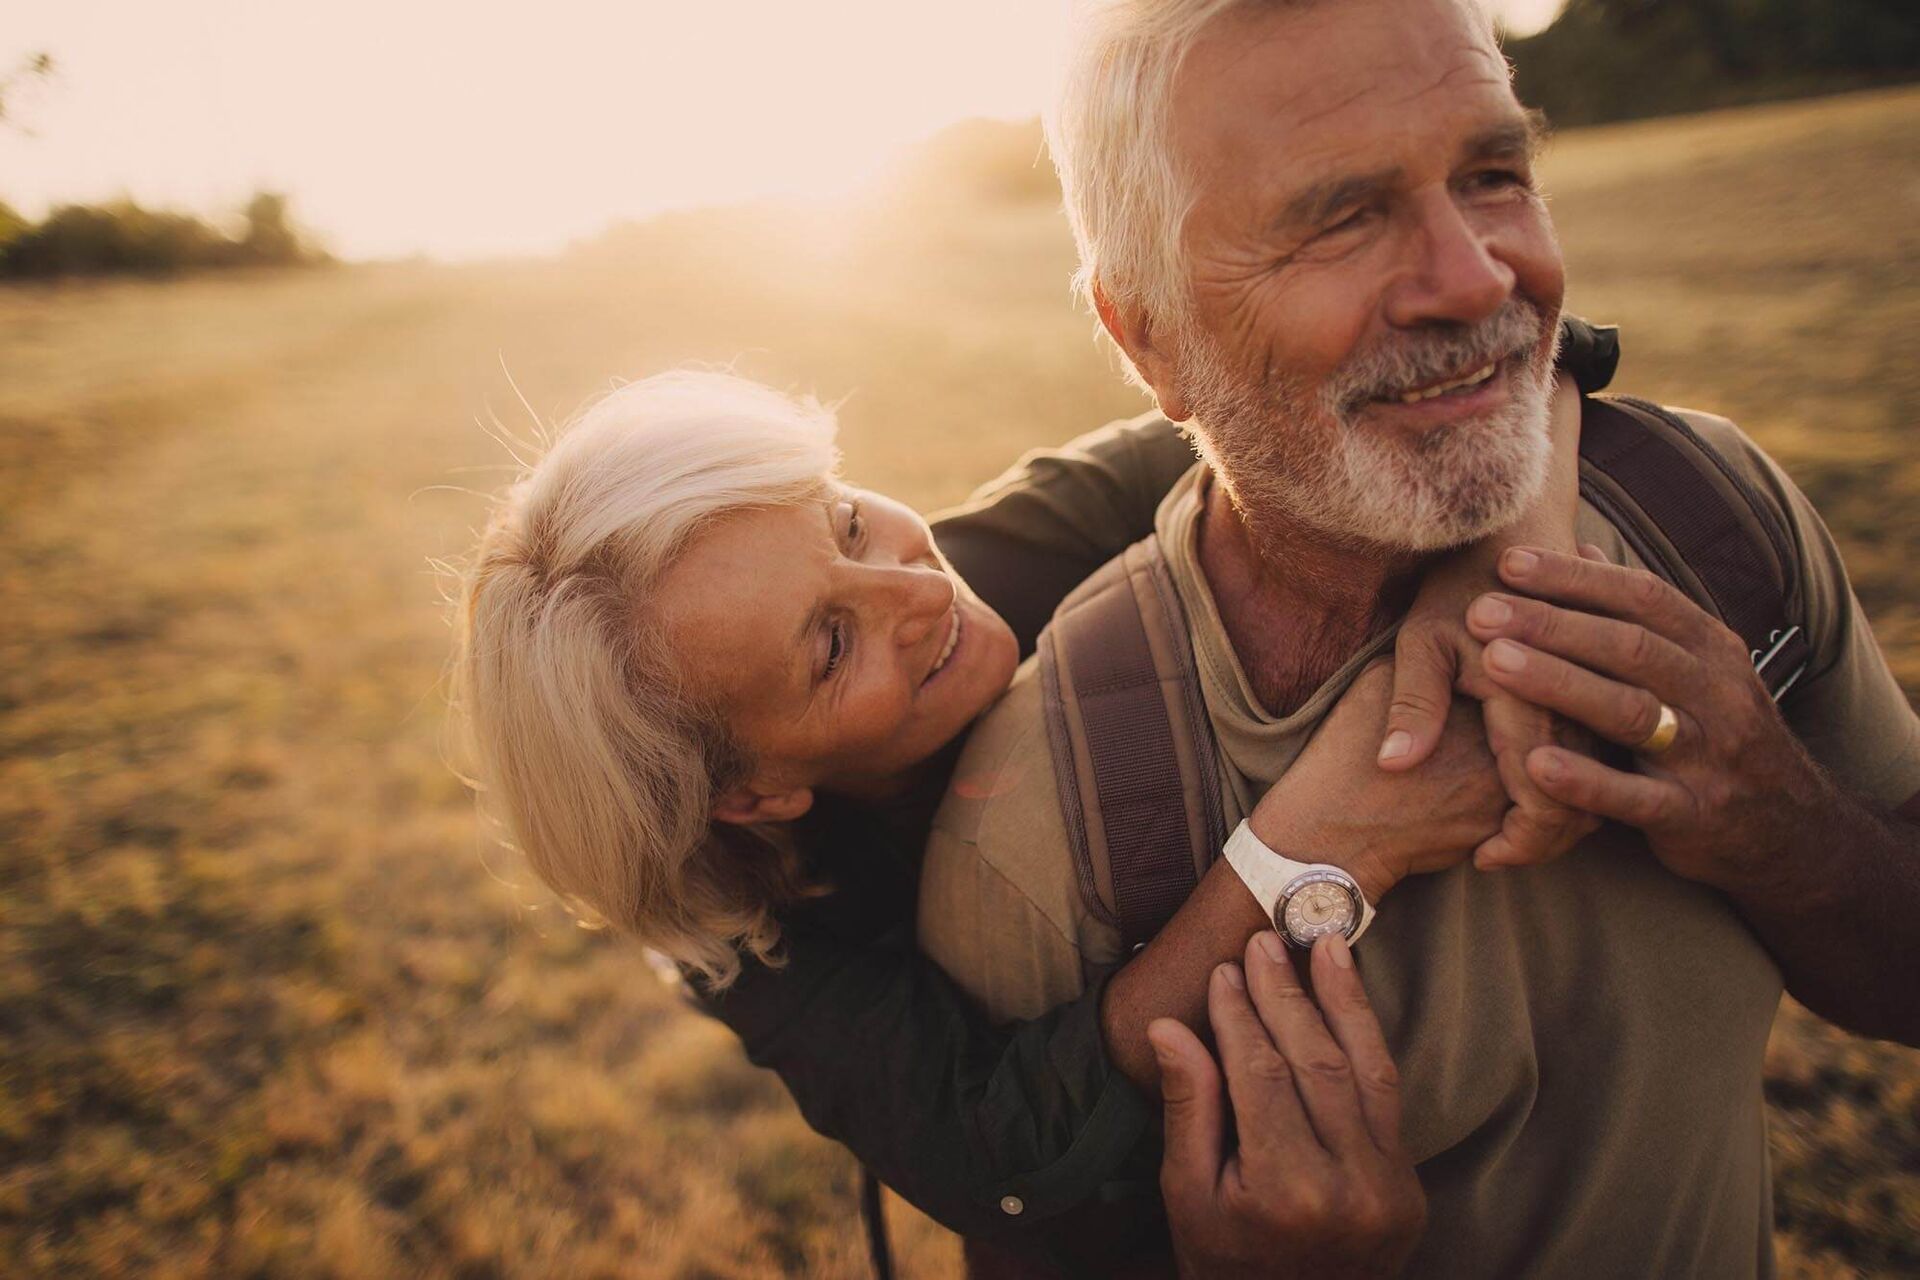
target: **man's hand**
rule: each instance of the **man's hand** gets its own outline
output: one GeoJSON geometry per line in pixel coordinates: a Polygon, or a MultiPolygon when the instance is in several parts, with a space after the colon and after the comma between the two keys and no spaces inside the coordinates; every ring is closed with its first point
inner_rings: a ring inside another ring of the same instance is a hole
{"type": "Polygon", "coordinates": [[[1209,983],[1209,1009],[1238,1138],[1237,1150],[1226,1154],[1221,1072],[1191,1029],[1167,1018],[1149,1028],[1161,1072],[1167,1136],[1161,1182],[1183,1277],[1301,1277],[1316,1280],[1395,1276],[1404,1267],[1425,1225],[1425,1198],[1400,1142],[1400,1102],[1397,1073],[1344,941],[1324,937],[1312,952],[1313,980],[1325,1017],[1300,985],[1277,934],[1257,934],[1247,948],[1244,968],[1223,964],[1209,983]]]}
{"type": "Polygon", "coordinates": [[[1393,667],[1382,661],[1362,673],[1323,722],[1297,760],[1259,802],[1249,820],[1255,834],[1271,849],[1305,861],[1324,861],[1344,868],[1374,903],[1405,875],[1445,870],[1465,860],[1470,852],[1500,831],[1509,802],[1474,704],[1451,698],[1440,741],[1422,768],[1409,772],[1385,772],[1373,766],[1378,727],[1392,692],[1393,667]]]}
{"type": "Polygon", "coordinates": [[[1470,629],[1487,644],[1482,661],[1487,677],[1512,694],[1585,725],[1600,737],[1632,750],[1645,743],[1659,723],[1663,702],[1678,718],[1678,736],[1659,754],[1641,754],[1639,771],[1615,768],[1577,753],[1550,747],[1533,750],[1526,759],[1527,774],[1555,800],[1643,829],[1662,864],[1683,877],[1736,893],[1765,879],[1820,809],[1830,787],[1778,714],[1740,638],[1672,586],[1648,572],[1612,565],[1591,547],[1578,557],[1532,548],[1515,548],[1501,560],[1502,579],[1522,594],[1492,593],[1475,602],[1468,614],[1470,629]]]}

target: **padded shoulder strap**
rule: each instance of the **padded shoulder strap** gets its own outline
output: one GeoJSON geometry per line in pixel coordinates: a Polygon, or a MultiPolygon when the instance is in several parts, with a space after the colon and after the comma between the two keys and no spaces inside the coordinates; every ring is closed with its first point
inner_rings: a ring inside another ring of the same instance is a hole
{"type": "Polygon", "coordinates": [[[1677,415],[1651,402],[1623,396],[1588,396],[1583,400],[1581,490],[1587,500],[1609,517],[1650,567],[1717,615],[1745,641],[1756,667],[1776,702],[1785,696],[1804,670],[1811,651],[1802,626],[1803,602],[1791,541],[1776,512],[1677,415]]]}
{"type": "Polygon", "coordinates": [[[1212,732],[1204,712],[1183,612],[1155,539],[1149,538],[1116,558],[1064,602],[1039,642],[1039,660],[1058,794],[1087,905],[1095,915],[1117,926],[1129,951],[1153,937],[1189,895],[1224,843],[1225,833],[1212,732]]]}

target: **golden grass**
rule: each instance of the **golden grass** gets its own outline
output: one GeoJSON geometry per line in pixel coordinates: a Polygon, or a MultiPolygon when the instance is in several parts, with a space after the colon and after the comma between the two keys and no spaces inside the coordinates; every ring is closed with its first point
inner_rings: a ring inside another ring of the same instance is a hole
{"type": "MultiPolygon", "coordinates": [[[[10,1275],[625,1276],[863,1275],[850,1160],[806,1130],[774,1081],[746,1065],[727,1036],[679,1008],[633,951],[570,927],[489,842],[441,755],[445,620],[427,558],[458,553],[482,508],[468,493],[498,484],[503,455],[478,422],[526,426],[500,362],[544,417],[559,418],[611,379],[698,357],[846,401],[849,472],[925,507],[957,498],[1016,454],[1137,408],[1068,299],[1066,234],[1050,210],[972,210],[938,227],[747,218],[619,238],[560,260],[450,269],[408,266],[0,293],[0,1143],[0,1270],[10,1275]]],[[[1909,434],[1920,419],[1920,239],[1913,216],[1920,95],[1909,91],[1567,135],[1549,166],[1581,310],[1627,326],[1625,388],[1730,412],[1783,457],[1833,524],[1908,692],[1920,691],[1920,459],[1909,434]]],[[[1782,1264],[1788,1275],[1911,1274],[1920,1260],[1920,1057],[1845,1037],[1789,1007],[1768,1058],[1782,1264]]],[[[954,1275],[951,1238],[896,1212],[908,1276],[954,1275]]]]}

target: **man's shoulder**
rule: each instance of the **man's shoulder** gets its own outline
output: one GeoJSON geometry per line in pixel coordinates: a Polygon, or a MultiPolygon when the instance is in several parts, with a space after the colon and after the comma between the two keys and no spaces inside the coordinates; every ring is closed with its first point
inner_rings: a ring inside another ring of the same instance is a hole
{"type": "Polygon", "coordinates": [[[1889,671],[1851,586],[1839,548],[1811,502],[1784,467],[1733,421],[1721,415],[1678,406],[1668,406],[1773,517],[1786,538],[1791,571],[1798,583],[1798,623],[1805,628],[1811,653],[1804,676],[1781,705],[1790,726],[1826,769],[1857,793],[1889,806],[1900,804],[1920,786],[1920,721],[1889,671]]]}
{"type": "Polygon", "coordinates": [[[1688,427],[1709,455],[1744,488],[1789,537],[1791,545],[1788,549],[1802,563],[1794,567],[1804,572],[1821,573],[1824,566],[1806,563],[1811,523],[1816,523],[1811,507],[1782,468],[1765,450],[1735,422],[1724,415],[1685,406],[1662,404],[1659,408],[1688,427]]]}
{"type": "Polygon", "coordinates": [[[1785,477],[1777,463],[1734,421],[1720,414],[1675,404],[1664,408],[1687,424],[1713,454],[1726,464],[1784,519],[1790,515],[1786,492],[1780,487],[1785,477]]]}

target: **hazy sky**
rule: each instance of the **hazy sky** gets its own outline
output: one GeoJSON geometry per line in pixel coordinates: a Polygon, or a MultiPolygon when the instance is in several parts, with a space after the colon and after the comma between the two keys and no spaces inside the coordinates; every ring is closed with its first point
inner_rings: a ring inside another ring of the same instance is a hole
{"type": "MultiPolygon", "coordinates": [[[[236,204],[258,185],[292,192],[297,215],[348,257],[424,251],[451,257],[550,248],[621,217],[757,195],[838,189],[879,167],[898,147],[965,115],[1033,116],[1045,98],[1059,40],[1060,0],[556,0],[513,6],[423,0],[0,0],[0,72],[43,49],[57,60],[57,78],[10,104],[27,133],[0,129],[0,199],[36,215],[50,202],[131,194],[145,202],[209,211],[236,204]]],[[[1559,0],[1503,0],[1515,25],[1538,24],[1559,0]]]]}

